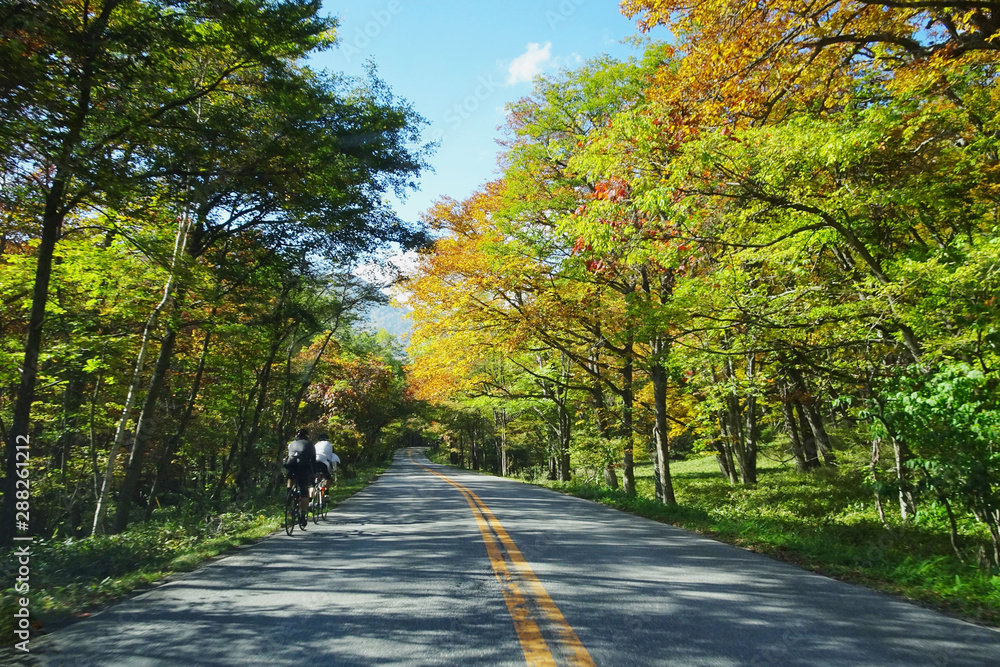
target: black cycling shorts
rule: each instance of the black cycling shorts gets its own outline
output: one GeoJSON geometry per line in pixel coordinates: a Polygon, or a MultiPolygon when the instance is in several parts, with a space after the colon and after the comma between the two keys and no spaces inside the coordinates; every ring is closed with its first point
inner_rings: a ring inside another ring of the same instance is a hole
{"type": "Polygon", "coordinates": [[[304,495],[308,494],[308,490],[313,484],[313,477],[309,466],[297,460],[290,462],[285,462],[284,467],[288,477],[294,479],[298,485],[301,493],[304,495]]]}
{"type": "Polygon", "coordinates": [[[324,462],[318,460],[315,465],[315,474],[321,474],[326,480],[330,480],[331,476],[328,465],[324,462]]]}

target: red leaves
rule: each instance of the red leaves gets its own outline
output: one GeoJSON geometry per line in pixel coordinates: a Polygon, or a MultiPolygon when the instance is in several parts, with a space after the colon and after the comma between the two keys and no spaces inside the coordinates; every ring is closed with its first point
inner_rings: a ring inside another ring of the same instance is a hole
{"type": "Polygon", "coordinates": [[[625,180],[613,178],[602,181],[596,184],[594,188],[593,199],[606,200],[612,202],[620,202],[630,196],[630,188],[625,180]]]}

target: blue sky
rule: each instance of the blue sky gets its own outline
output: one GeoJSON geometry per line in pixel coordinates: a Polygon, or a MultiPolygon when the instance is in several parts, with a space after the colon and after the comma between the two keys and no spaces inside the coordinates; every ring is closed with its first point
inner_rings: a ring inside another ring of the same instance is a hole
{"type": "Polygon", "coordinates": [[[395,207],[405,219],[413,220],[444,194],[461,200],[496,175],[498,127],[504,122],[504,105],[530,93],[532,74],[555,72],[606,52],[620,58],[635,54],[635,48],[621,41],[636,34],[635,23],[620,14],[616,0],[510,0],[503,2],[432,0],[325,0],[324,11],[340,18],[339,46],[312,60],[314,66],[353,75],[363,74],[366,61],[373,60],[381,77],[398,97],[408,100],[430,124],[426,137],[440,141],[440,146],[430,160],[435,172],[423,176],[419,190],[395,207]]]}

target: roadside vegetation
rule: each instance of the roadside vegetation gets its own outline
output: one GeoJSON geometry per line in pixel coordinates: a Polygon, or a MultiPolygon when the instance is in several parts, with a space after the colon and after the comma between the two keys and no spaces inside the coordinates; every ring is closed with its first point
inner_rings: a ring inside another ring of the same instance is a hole
{"type": "MultiPolygon", "coordinates": [[[[882,524],[872,501],[871,489],[846,455],[841,469],[806,476],[772,459],[761,457],[759,482],[755,487],[733,486],[719,476],[717,463],[711,457],[697,456],[673,463],[678,504],[666,506],[654,497],[653,466],[647,461],[636,465],[637,493],[633,495],[577,476],[568,482],[548,480],[538,471],[521,476],[527,482],[537,484],[647,518],[683,528],[827,575],[894,594],[974,622],[1000,628],[1000,577],[974,557],[989,547],[989,535],[982,526],[962,526],[970,541],[970,558],[962,562],[951,552],[948,519],[942,508],[930,506],[921,510],[914,521],[882,524]]],[[[428,453],[438,463],[449,464],[448,452],[440,447],[428,453]]]]}
{"type": "Polygon", "coordinates": [[[535,79],[534,92],[509,106],[498,177],[463,200],[443,199],[425,215],[438,238],[403,289],[414,320],[409,377],[416,396],[436,406],[430,430],[454,465],[536,480],[671,521],[845,577],[866,580],[996,623],[1000,543],[1000,11],[994,3],[843,1],[838,2],[627,0],[620,4],[646,34],[641,55],[624,61],[605,57],[535,79]]]}
{"type": "Polygon", "coordinates": [[[0,21],[0,425],[5,444],[0,549],[34,536],[32,609],[72,610],[270,529],[277,464],[297,427],[326,431],[346,467],[365,471],[397,446],[434,441],[452,464],[549,483],[844,576],[873,582],[995,623],[1000,548],[1000,8],[989,2],[626,0],[620,6],[647,34],[639,56],[622,62],[604,57],[535,80],[534,92],[509,106],[498,177],[462,200],[442,198],[418,225],[400,219],[385,203],[409,190],[426,167],[425,121],[373,75],[354,80],[308,68],[308,57],[334,44],[337,24],[315,2],[236,0],[230,13],[202,0],[75,2],[16,2],[0,21]],[[356,322],[385,295],[366,279],[386,248],[421,249],[413,272],[399,289],[413,315],[408,364],[392,339],[359,331],[356,322]]]}
{"type": "Polygon", "coordinates": [[[360,324],[369,308],[384,303],[391,270],[376,270],[388,252],[423,244],[421,225],[400,219],[385,203],[390,193],[406,194],[424,168],[428,149],[419,137],[425,121],[371,72],[355,79],[309,67],[310,58],[335,44],[337,20],[324,14],[319,2],[239,0],[224,5],[200,0],[66,2],[6,3],[0,23],[0,419],[4,452],[0,547],[4,642],[11,638],[9,604],[23,599],[34,624],[88,607],[271,531],[283,481],[279,473],[287,442],[299,427],[327,433],[345,468],[363,480],[395,447],[412,406],[394,338],[366,332],[360,324]],[[13,594],[11,545],[30,546],[30,585],[13,594]]]}
{"type": "MultiPolygon", "coordinates": [[[[77,617],[163,580],[173,574],[191,570],[210,559],[283,530],[283,494],[277,492],[228,507],[224,512],[193,502],[154,510],[151,520],[138,524],[119,534],[80,538],[40,538],[32,544],[31,598],[33,627],[39,632],[73,617],[77,617]]],[[[339,483],[330,489],[329,497],[334,506],[373,482],[387,466],[387,462],[357,468],[350,476],[341,475],[339,483]]],[[[5,635],[11,637],[15,592],[9,588],[0,593],[0,612],[5,635]]],[[[7,558],[0,565],[1,581],[12,582],[16,577],[16,560],[7,558]]]]}

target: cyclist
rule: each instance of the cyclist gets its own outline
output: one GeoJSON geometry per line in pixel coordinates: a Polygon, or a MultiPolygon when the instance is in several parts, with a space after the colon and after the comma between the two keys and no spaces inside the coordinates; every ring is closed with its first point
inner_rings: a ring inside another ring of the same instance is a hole
{"type": "Polygon", "coordinates": [[[300,527],[304,529],[307,523],[306,515],[308,510],[309,496],[309,489],[313,482],[314,472],[316,461],[316,448],[309,438],[307,429],[300,429],[296,434],[295,439],[288,444],[288,456],[285,461],[284,466],[289,478],[294,479],[299,488],[300,494],[300,527]]]}
{"type": "Polygon", "coordinates": [[[319,436],[319,440],[315,444],[317,463],[317,467],[316,472],[317,476],[322,475],[326,480],[330,481],[339,463],[339,458],[333,453],[332,444],[328,439],[328,435],[324,433],[319,436]]]}

